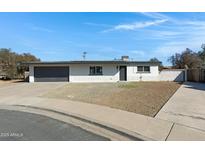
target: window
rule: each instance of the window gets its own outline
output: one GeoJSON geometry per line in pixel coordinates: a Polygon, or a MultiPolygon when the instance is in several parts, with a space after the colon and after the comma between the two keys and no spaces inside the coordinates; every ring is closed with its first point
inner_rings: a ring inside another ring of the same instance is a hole
{"type": "Polygon", "coordinates": [[[150,66],[144,66],[144,72],[150,72],[150,66]]]}
{"type": "Polygon", "coordinates": [[[150,72],[150,66],[137,66],[137,71],[140,72],[150,72]]]}
{"type": "Polygon", "coordinates": [[[90,67],[90,75],[94,75],[95,73],[95,67],[90,67]]]}
{"type": "Polygon", "coordinates": [[[102,66],[91,66],[90,69],[90,75],[102,75],[103,74],[102,70],[102,66]]]}
{"type": "Polygon", "coordinates": [[[143,66],[138,66],[137,69],[138,72],[143,72],[143,66]]]}
{"type": "Polygon", "coordinates": [[[102,75],[102,67],[100,66],[96,66],[96,74],[98,74],[102,75]]]}

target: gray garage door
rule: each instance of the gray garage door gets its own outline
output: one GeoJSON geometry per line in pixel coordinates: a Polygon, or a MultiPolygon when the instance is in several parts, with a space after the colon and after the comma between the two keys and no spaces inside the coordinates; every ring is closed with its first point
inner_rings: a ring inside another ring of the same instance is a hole
{"type": "Polygon", "coordinates": [[[34,81],[37,82],[60,82],[64,81],[68,82],[69,80],[69,67],[34,67],[34,81]]]}

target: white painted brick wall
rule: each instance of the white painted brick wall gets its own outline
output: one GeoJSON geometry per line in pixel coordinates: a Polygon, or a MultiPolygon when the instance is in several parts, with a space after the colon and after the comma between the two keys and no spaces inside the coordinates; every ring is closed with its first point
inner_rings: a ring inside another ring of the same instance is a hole
{"type": "Polygon", "coordinates": [[[159,80],[162,81],[170,81],[183,82],[185,78],[184,76],[185,74],[184,75],[184,70],[180,70],[174,69],[176,70],[162,70],[159,75],[159,80]]]}
{"type": "MultiPolygon", "coordinates": [[[[69,66],[69,72],[70,76],[69,78],[70,82],[115,82],[119,81],[119,65],[115,64],[116,65],[110,64],[98,64],[95,66],[102,66],[103,68],[103,75],[89,75],[89,70],[90,66],[94,66],[96,65],[88,64],[72,64],[70,65],[57,65],[59,66],[69,66]]],[[[137,65],[128,65],[127,68],[127,81],[158,81],[159,79],[159,75],[158,66],[150,66],[150,72],[148,73],[138,73],[137,70],[137,65]]],[[[34,67],[35,66],[31,65],[29,67],[29,82],[34,82],[34,67]]],[[[51,65],[43,65],[44,66],[53,66],[51,65]]],[[[39,67],[42,65],[40,65],[36,65],[39,67]]],[[[52,65],[55,66],[57,66],[56,65],[52,65]]]]}
{"type": "Polygon", "coordinates": [[[70,66],[70,82],[115,82],[119,81],[119,71],[117,67],[117,65],[107,64],[100,65],[100,64],[93,65],[91,64],[82,64],[84,65],[77,64],[68,65],[70,66]],[[89,75],[90,67],[91,66],[102,66],[103,68],[103,75],[89,75]]]}
{"type": "Polygon", "coordinates": [[[141,73],[137,72],[137,65],[133,66],[127,66],[127,80],[130,81],[158,81],[158,77],[159,73],[158,66],[150,66],[150,72],[148,73],[141,73]]]}

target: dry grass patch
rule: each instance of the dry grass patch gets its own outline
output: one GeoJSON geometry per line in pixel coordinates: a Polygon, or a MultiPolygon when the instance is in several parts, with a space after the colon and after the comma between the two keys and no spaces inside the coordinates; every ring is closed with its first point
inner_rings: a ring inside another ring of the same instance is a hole
{"type": "Polygon", "coordinates": [[[136,113],[150,116],[154,116],[161,108],[174,93],[180,86],[180,84],[173,82],[131,82],[127,83],[70,83],[62,87],[50,92],[43,96],[44,97],[55,98],[75,100],[90,103],[107,106],[136,113]]]}

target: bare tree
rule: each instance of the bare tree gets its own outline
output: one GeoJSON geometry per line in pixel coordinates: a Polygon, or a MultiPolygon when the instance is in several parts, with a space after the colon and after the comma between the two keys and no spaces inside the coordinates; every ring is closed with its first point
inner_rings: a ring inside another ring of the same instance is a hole
{"type": "Polygon", "coordinates": [[[39,61],[41,60],[35,57],[35,56],[30,54],[30,53],[17,54],[17,53],[11,51],[11,49],[1,48],[0,51],[0,73],[4,74],[9,78],[18,78],[18,77],[23,75],[25,70],[27,70],[29,69],[25,66],[20,66],[16,64],[23,62],[35,61],[39,61]]]}
{"type": "Polygon", "coordinates": [[[205,44],[202,44],[201,49],[202,47],[202,51],[199,51],[198,54],[200,58],[201,58],[203,63],[205,64],[205,44]]]}
{"type": "Polygon", "coordinates": [[[186,50],[181,53],[176,53],[169,58],[168,61],[172,63],[173,67],[173,68],[184,69],[186,65],[189,68],[196,68],[201,67],[202,63],[202,61],[200,57],[199,58],[198,53],[194,52],[188,48],[186,48],[186,50]]]}
{"type": "Polygon", "coordinates": [[[150,62],[158,62],[159,64],[159,69],[160,71],[164,68],[162,62],[160,61],[155,57],[153,58],[152,59],[151,57],[150,62]]]}

